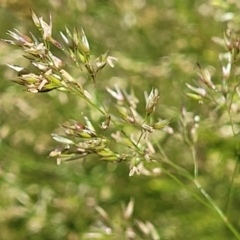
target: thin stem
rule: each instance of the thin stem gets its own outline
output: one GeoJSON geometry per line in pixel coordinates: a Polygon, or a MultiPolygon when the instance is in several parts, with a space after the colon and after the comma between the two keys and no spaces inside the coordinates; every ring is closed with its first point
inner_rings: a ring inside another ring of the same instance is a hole
{"type": "Polygon", "coordinates": [[[191,143],[190,147],[192,155],[194,167],[194,178],[197,179],[198,177],[198,162],[196,158],[196,150],[194,145],[192,144],[191,143]]]}
{"type": "Polygon", "coordinates": [[[190,139],[189,138],[187,132],[186,134],[186,129],[183,125],[184,131],[184,133],[183,131],[185,141],[190,148],[192,156],[194,169],[194,178],[196,179],[198,176],[198,163],[196,157],[196,150],[194,145],[190,139]]]}
{"type": "Polygon", "coordinates": [[[235,177],[236,177],[238,172],[239,172],[239,159],[237,156],[236,160],[233,174],[231,180],[231,186],[229,190],[229,193],[227,202],[226,211],[226,215],[230,215],[231,207],[231,205],[233,197],[233,188],[235,177]]]}
{"type": "Polygon", "coordinates": [[[226,216],[223,212],[217,205],[214,201],[205,190],[201,185],[197,179],[198,177],[198,165],[196,157],[196,152],[195,148],[193,144],[191,144],[190,147],[191,148],[194,165],[194,181],[193,181],[196,186],[211,205],[215,211],[216,211],[223,221],[227,226],[232,233],[239,239],[240,239],[240,235],[238,232],[228,220],[226,216]]]}
{"type": "Polygon", "coordinates": [[[161,170],[167,175],[180,185],[182,187],[187,190],[187,192],[191,194],[195,199],[201,203],[206,207],[210,209],[211,207],[211,205],[207,203],[196,194],[192,191],[187,188],[185,184],[174,175],[167,170],[162,168],[161,170]]]}
{"type": "Polygon", "coordinates": [[[141,140],[144,133],[142,130],[141,133],[138,139],[137,144],[138,145],[140,141],[141,140]]]}
{"type": "Polygon", "coordinates": [[[229,119],[230,122],[233,135],[236,136],[236,133],[234,129],[234,126],[231,113],[230,114],[230,110],[232,102],[232,100],[229,107],[226,105],[226,109],[229,119]]]}
{"type": "Polygon", "coordinates": [[[192,175],[186,170],[180,166],[171,161],[168,157],[163,149],[159,143],[157,143],[157,146],[159,150],[161,155],[162,155],[162,159],[164,162],[165,163],[169,165],[179,172],[179,173],[187,179],[191,181],[193,180],[192,175]]]}
{"type": "MultiPolygon", "coordinates": [[[[163,157],[165,161],[163,162],[167,163],[173,167],[177,170],[181,170],[178,172],[183,176],[187,178],[188,180],[193,181],[194,184],[203,196],[205,197],[212,208],[220,217],[226,225],[236,238],[240,240],[240,234],[228,220],[226,216],[209,195],[201,185],[198,180],[197,178],[198,174],[198,169],[197,164],[195,165],[194,169],[194,178],[184,169],[169,160],[165,152],[162,148],[160,144],[157,144],[159,150],[163,157]]],[[[176,177],[168,171],[164,169],[164,172],[172,178],[182,186],[186,188],[182,182],[176,177]]],[[[195,198],[205,206],[209,207],[209,205],[196,195],[189,191],[195,198]]],[[[195,164],[196,162],[196,155],[194,146],[191,147],[194,161],[195,164]]]]}
{"type": "MultiPolygon", "coordinates": [[[[142,138],[144,134],[144,131],[141,131],[141,133],[137,142],[137,146],[138,145],[142,138]]],[[[142,125],[149,119],[149,115],[146,114],[146,115],[143,121],[142,125]]]]}
{"type": "Polygon", "coordinates": [[[228,228],[238,240],[240,240],[240,235],[239,233],[234,227],[228,220],[228,219],[224,213],[222,211],[216,204],[214,201],[205,190],[198,181],[196,178],[194,181],[193,181],[195,185],[211,205],[215,211],[220,217],[226,225],[228,228]]]}
{"type": "MultiPolygon", "coordinates": [[[[222,105],[227,112],[231,126],[232,132],[235,137],[236,135],[236,133],[234,129],[234,126],[232,118],[231,113],[230,111],[233,100],[233,93],[231,96],[229,104],[227,104],[227,95],[226,97],[217,90],[214,90],[214,91],[220,98],[224,97],[225,100],[223,105],[222,105]]],[[[218,101],[215,98],[213,94],[211,98],[214,101],[217,106],[219,105],[218,101]]],[[[235,90],[237,86],[235,86],[234,88],[235,90]]]]}

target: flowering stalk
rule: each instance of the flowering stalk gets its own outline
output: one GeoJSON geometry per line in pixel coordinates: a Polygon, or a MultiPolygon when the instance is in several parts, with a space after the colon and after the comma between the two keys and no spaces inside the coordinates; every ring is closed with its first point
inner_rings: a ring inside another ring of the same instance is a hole
{"type": "MultiPolygon", "coordinates": [[[[103,121],[97,124],[99,128],[93,127],[96,123],[91,122],[89,118],[85,116],[85,121],[69,120],[62,124],[64,131],[64,135],[52,134],[53,139],[62,145],[50,153],[50,157],[56,157],[58,164],[62,162],[86,157],[90,155],[97,155],[100,160],[116,162],[125,161],[129,161],[130,171],[138,168],[143,160],[148,161],[154,161],[152,155],[154,152],[153,147],[148,141],[148,135],[158,129],[162,129],[168,124],[168,120],[155,121],[151,122],[150,117],[155,112],[159,98],[158,89],[153,89],[149,95],[145,93],[146,100],[145,119],[142,119],[137,111],[138,100],[133,95],[122,90],[116,86],[115,89],[106,88],[107,92],[117,101],[115,105],[117,112],[113,113],[108,112],[106,107],[100,107],[98,103],[94,101],[90,93],[67,71],[65,62],[51,51],[52,44],[53,45],[69,55],[72,60],[82,73],[96,85],[97,73],[103,69],[107,64],[114,68],[114,63],[117,59],[108,55],[109,51],[92,60],[90,44],[83,29],[74,28],[72,32],[66,27],[65,32],[59,32],[62,38],[64,43],[60,43],[59,41],[52,37],[52,18],[50,14],[49,23],[45,22],[42,17],[38,17],[32,9],[32,19],[40,34],[40,38],[31,34],[28,36],[16,30],[7,32],[13,40],[3,39],[4,42],[21,48],[25,52],[24,56],[36,70],[33,72],[23,67],[10,64],[6,64],[17,72],[18,76],[14,82],[25,87],[29,92],[34,93],[48,92],[54,90],[72,93],[86,101],[89,106],[94,108],[104,117],[103,121]],[[130,125],[133,131],[130,135],[125,132],[125,125],[130,125]],[[111,136],[107,133],[108,129],[113,127],[111,136]],[[114,128],[118,130],[114,133],[114,128]]],[[[97,87],[96,94],[98,94],[97,87]]]]}

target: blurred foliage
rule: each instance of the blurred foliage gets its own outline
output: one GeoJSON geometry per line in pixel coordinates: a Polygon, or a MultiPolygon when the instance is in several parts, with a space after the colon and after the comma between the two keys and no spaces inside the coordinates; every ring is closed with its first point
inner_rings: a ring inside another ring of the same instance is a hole
{"type": "MultiPolygon", "coordinates": [[[[164,170],[158,177],[139,175],[128,177],[129,167],[123,163],[116,164],[102,162],[93,158],[71,162],[57,166],[55,161],[47,157],[56,145],[51,138],[50,133],[59,131],[59,125],[69,119],[83,119],[82,112],[87,105],[74,96],[61,93],[31,94],[22,90],[22,88],[7,81],[16,77],[14,72],[4,64],[20,64],[28,68],[28,64],[21,56],[19,49],[0,43],[0,70],[1,75],[0,94],[0,192],[0,225],[1,239],[70,239],[158,239],[158,235],[163,239],[219,239],[235,239],[216,213],[205,207],[192,196],[191,192],[197,192],[193,183],[180,176],[183,186],[178,184],[164,170]],[[128,215],[127,211],[134,211],[128,215]]],[[[221,71],[218,54],[225,51],[213,41],[212,37],[221,37],[226,28],[234,29],[238,34],[240,23],[239,11],[240,5],[238,0],[187,0],[183,1],[173,0],[130,0],[98,0],[56,0],[44,1],[22,0],[0,0],[0,29],[0,38],[6,38],[6,31],[15,28],[27,33],[36,31],[32,25],[30,7],[47,20],[51,12],[53,19],[53,35],[60,40],[60,32],[66,28],[83,27],[91,45],[93,53],[97,56],[109,49],[111,54],[120,60],[114,69],[107,67],[98,75],[99,88],[119,86],[128,90],[133,89],[138,99],[144,99],[144,91],[150,92],[154,86],[160,90],[160,103],[157,108],[158,115],[162,118],[180,118],[182,106],[186,108],[186,118],[192,119],[196,114],[205,120],[199,126],[197,149],[197,156],[199,167],[199,180],[204,188],[227,215],[236,228],[240,229],[238,207],[240,198],[238,189],[239,181],[238,168],[235,164],[239,159],[238,135],[229,137],[229,126],[226,115],[221,111],[210,111],[212,106],[195,102],[184,96],[187,89],[185,83],[191,83],[196,77],[196,63],[200,63],[212,73],[215,85],[220,84],[221,71]],[[231,208],[227,205],[230,194],[231,208]]],[[[172,161],[193,173],[190,148],[176,137],[164,139],[164,149],[172,161]]],[[[77,69],[70,66],[69,72],[83,81],[77,69]]],[[[238,111],[234,116],[236,128],[240,125],[238,111]]],[[[145,111],[145,106],[143,100],[138,111],[145,111]]],[[[174,120],[171,125],[174,129],[178,128],[178,123],[174,120]]],[[[175,169],[170,169],[170,173],[175,174],[175,169]]],[[[56,48],[54,54],[61,54],[56,48]]],[[[162,163],[163,171],[166,166],[162,163]]]]}

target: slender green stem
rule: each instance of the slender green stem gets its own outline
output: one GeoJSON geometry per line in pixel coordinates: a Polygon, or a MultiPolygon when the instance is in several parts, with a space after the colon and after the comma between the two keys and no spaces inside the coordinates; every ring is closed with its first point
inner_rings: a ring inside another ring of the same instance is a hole
{"type": "MultiPolygon", "coordinates": [[[[201,199],[198,195],[194,194],[190,191],[189,192],[200,202],[205,206],[207,207],[211,206],[211,207],[220,217],[226,225],[236,238],[240,240],[240,234],[228,220],[226,216],[211,197],[209,195],[201,185],[197,179],[198,175],[198,168],[195,149],[193,145],[191,147],[193,157],[195,166],[194,167],[194,178],[184,169],[169,160],[165,152],[159,143],[157,145],[161,154],[163,157],[165,163],[167,163],[175,169],[178,170],[181,175],[185,177],[189,180],[192,181],[197,188],[200,192],[206,199],[208,203],[207,203],[201,199]]],[[[164,170],[165,173],[177,182],[182,186],[186,188],[182,182],[175,176],[168,171],[164,170]]]]}
{"type": "Polygon", "coordinates": [[[184,129],[183,133],[184,139],[187,144],[190,148],[192,156],[194,169],[194,178],[197,178],[198,176],[198,163],[196,157],[196,150],[193,142],[189,139],[188,134],[186,131],[186,127],[185,129],[183,122],[182,125],[183,123],[183,129],[184,129]]]}
{"type": "MultiPolygon", "coordinates": [[[[144,134],[144,131],[141,131],[141,133],[137,142],[137,146],[138,145],[142,138],[144,134]]],[[[142,125],[149,119],[149,115],[146,114],[146,115],[143,121],[142,125]]]]}
{"type": "Polygon", "coordinates": [[[194,167],[194,178],[197,179],[198,177],[198,162],[196,158],[196,150],[194,145],[192,144],[191,143],[190,147],[192,155],[194,167]]]}
{"type": "Polygon", "coordinates": [[[238,232],[228,220],[226,216],[223,212],[217,205],[215,202],[209,195],[201,185],[198,180],[198,165],[196,157],[196,152],[195,148],[193,144],[191,144],[190,147],[191,148],[194,165],[194,181],[193,181],[195,185],[200,191],[205,198],[206,198],[213,208],[221,218],[226,225],[229,229],[235,236],[238,239],[240,239],[240,235],[238,232]]]}
{"type": "Polygon", "coordinates": [[[211,207],[211,205],[207,203],[200,197],[192,191],[186,187],[186,185],[174,175],[167,170],[163,168],[162,167],[162,171],[176,182],[182,187],[187,190],[187,192],[191,194],[195,199],[201,203],[206,207],[210,209],[211,207]]]}
{"type": "Polygon", "coordinates": [[[239,159],[237,156],[235,163],[234,172],[232,176],[231,182],[231,186],[229,190],[229,193],[227,202],[226,211],[226,215],[228,215],[229,217],[231,209],[231,205],[233,197],[233,187],[235,178],[237,175],[239,171],[239,159]]]}
{"type": "Polygon", "coordinates": [[[229,222],[227,217],[226,216],[222,211],[217,205],[214,201],[205,190],[198,181],[197,179],[193,179],[195,180],[193,181],[195,185],[211,205],[215,211],[220,217],[226,225],[228,228],[238,240],[240,240],[240,236],[239,232],[235,229],[233,225],[229,222]]]}
{"type": "Polygon", "coordinates": [[[141,133],[138,139],[137,144],[138,145],[141,140],[144,133],[142,130],[141,133]]]}
{"type": "Polygon", "coordinates": [[[234,126],[232,116],[230,111],[231,105],[231,103],[229,107],[227,106],[226,105],[226,110],[228,115],[231,126],[232,132],[235,137],[236,135],[236,131],[235,133],[234,126]]]}
{"type": "MultiPolygon", "coordinates": [[[[190,173],[186,170],[178,165],[174,163],[170,160],[169,159],[160,144],[157,144],[160,152],[163,157],[165,163],[169,164],[172,167],[176,170],[183,176],[189,180],[191,181],[195,181],[194,180],[190,173]]],[[[175,176],[168,171],[166,170],[163,171],[172,178],[182,186],[187,189],[185,185],[175,176]]],[[[199,197],[199,196],[192,192],[193,191],[188,190],[191,194],[193,196],[200,202],[207,207],[209,207],[209,205],[200,198],[199,197]]]]}
{"type": "Polygon", "coordinates": [[[165,152],[159,143],[157,143],[157,145],[161,155],[162,155],[162,159],[164,162],[165,163],[171,166],[172,167],[183,176],[187,179],[191,181],[193,180],[193,179],[190,173],[186,170],[180,166],[171,161],[167,156],[165,152]]]}

